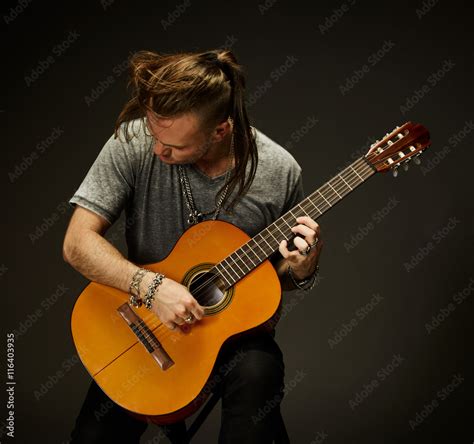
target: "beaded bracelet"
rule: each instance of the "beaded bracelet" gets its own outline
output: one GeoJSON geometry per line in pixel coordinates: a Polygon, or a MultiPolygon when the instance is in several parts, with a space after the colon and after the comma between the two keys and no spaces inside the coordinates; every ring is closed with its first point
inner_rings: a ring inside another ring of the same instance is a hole
{"type": "Polygon", "coordinates": [[[307,278],[302,280],[303,284],[297,282],[294,277],[291,268],[289,264],[288,265],[288,273],[295,287],[296,287],[301,290],[305,291],[309,291],[314,288],[316,282],[316,278],[319,272],[319,264],[316,266],[315,270],[310,278],[307,278]],[[312,284],[308,287],[307,288],[308,283],[312,284]]]}
{"type": "Polygon", "coordinates": [[[144,304],[147,309],[151,309],[155,294],[159,285],[161,284],[165,276],[164,275],[160,273],[156,273],[152,281],[152,282],[148,288],[148,290],[144,299],[144,304]]]}
{"type": "Polygon", "coordinates": [[[130,298],[130,302],[133,306],[138,307],[142,306],[142,301],[140,297],[140,284],[144,276],[149,270],[144,269],[140,267],[135,273],[132,278],[129,289],[130,298]]]}

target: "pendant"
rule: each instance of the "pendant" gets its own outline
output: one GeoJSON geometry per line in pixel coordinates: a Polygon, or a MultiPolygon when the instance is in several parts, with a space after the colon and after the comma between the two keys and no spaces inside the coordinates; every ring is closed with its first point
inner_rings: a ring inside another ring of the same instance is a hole
{"type": "Polygon", "coordinates": [[[202,213],[201,213],[196,210],[189,214],[188,221],[189,224],[195,224],[200,222],[203,220],[203,216],[202,213]]]}

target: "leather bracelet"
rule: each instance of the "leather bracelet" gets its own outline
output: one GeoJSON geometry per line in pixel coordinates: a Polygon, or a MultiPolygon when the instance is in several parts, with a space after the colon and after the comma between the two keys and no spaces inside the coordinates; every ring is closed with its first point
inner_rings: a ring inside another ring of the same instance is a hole
{"type": "Polygon", "coordinates": [[[287,270],[292,282],[296,288],[297,288],[304,291],[309,291],[313,288],[314,288],[316,282],[316,278],[319,272],[319,263],[316,267],[311,277],[302,280],[298,282],[293,275],[292,270],[290,265],[288,263],[288,268],[287,270]],[[308,287],[306,286],[310,283],[312,284],[308,287]]]}
{"type": "Polygon", "coordinates": [[[132,278],[129,289],[130,300],[130,304],[136,307],[140,307],[143,302],[140,296],[140,284],[144,276],[149,270],[144,269],[140,267],[135,273],[132,278]]]}
{"type": "Polygon", "coordinates": [[[151,309],[155,294],[159,285],[160,285],[165,277],[164,275],[158,272],[159,273],[155,273],[155,275],[152,281],[152,282],[148,288],[146,295],[144,299],[144,304],[147,309],[151,309]]]}

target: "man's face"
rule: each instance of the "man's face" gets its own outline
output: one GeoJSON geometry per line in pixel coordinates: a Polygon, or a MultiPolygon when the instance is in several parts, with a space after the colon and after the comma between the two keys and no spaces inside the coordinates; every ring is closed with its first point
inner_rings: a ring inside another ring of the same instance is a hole
{"type": "Polygon", "coordinates": [[[168,164],[182,164],[193,163],[205,156],[211,146],[209,137],[201,129],[196,115],[192,113],[188,113],[176,118],[170,119],[160,119],[148,112],[145,121],[148,127],[148,131],[154,139],[154,153],[160,157],[160,160],[168,164]]]}

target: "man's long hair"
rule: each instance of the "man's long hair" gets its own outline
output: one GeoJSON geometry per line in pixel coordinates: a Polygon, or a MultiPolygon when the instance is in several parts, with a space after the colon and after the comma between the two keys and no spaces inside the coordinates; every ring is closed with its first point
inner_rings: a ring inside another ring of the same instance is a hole
{"type": "Polygon", "coordinates": [[[128,142],[131,137],[127,128],[132,120],[146,118],[146,112],[150,111],[159,118],[172,118],[193,111],[199,119],[202,130],[211,129],[229,117],[233,118],[234,136],[235,168],[232,174],[216,195],[216,203],[220,194],[228,183],[229,187],[223,206],[238,184],[239,187],[235,199],[227,209],[230,210],[240,196],[246,193],[254,178],[258,161],[258,153],[254,135],[251,129],[245,105],[245,83],[244,70],[230,50],[214,50],[205,52],[168,54],[145,51],[136,52],[130,59],[129,87],[132,91],[132,97],[126,104],[118,117],[115,127],[115,136],[117,138],[121,124],[125,124],[125,137],[128,142]],[[248,165],[250,174],[245,174],[248,165]]]}

